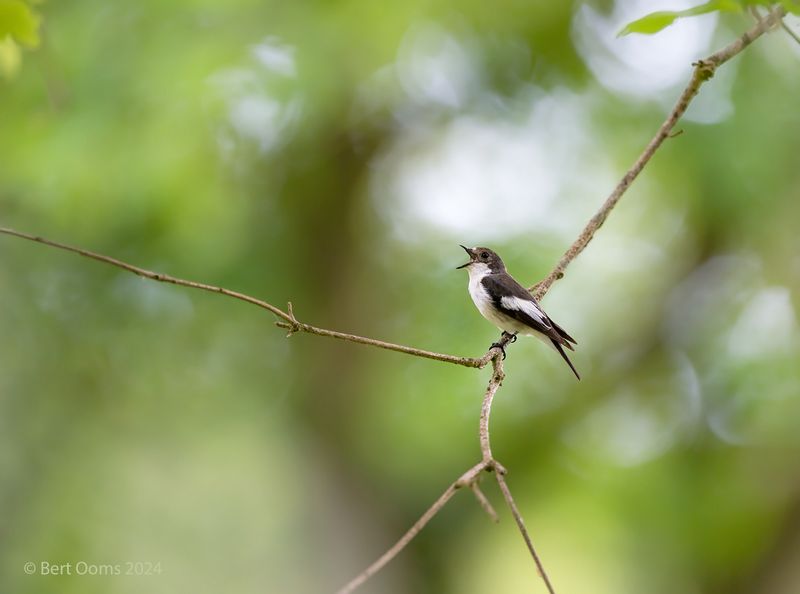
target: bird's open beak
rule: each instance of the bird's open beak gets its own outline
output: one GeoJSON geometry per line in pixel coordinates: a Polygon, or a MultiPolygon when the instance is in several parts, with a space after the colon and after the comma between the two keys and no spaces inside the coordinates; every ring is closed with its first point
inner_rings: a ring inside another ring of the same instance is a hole
{"type": "Polygon", "coordinates": [[[456,269],[460,269],[464,268],[469,265],[474,261],[473,251],[471,249],[466,247],[462,245],[460,245],[467,253],[470,257],[470,261],[456,268],[456,269]]]}

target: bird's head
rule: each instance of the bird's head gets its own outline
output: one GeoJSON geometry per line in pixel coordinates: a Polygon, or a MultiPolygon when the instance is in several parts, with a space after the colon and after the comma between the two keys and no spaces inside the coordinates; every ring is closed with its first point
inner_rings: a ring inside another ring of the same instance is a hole
{"type": "Polygon", "coordinates": [[[470,270],[480,268],[485,270],[492,274],[506,271],[505,266],[501,258],[493,251],[485,247],[478,247],[470,248],[460,245],[470,257],[469,261],[456,269],[467,268],[470,270]]]}

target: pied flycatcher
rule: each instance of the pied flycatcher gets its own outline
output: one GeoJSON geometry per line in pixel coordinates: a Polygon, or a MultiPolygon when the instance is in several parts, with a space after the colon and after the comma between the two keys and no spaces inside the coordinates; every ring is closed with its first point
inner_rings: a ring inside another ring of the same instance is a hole
{"type": "MultiPolygon", "coordinates": [[[[556,350],[563,358],[580,381],[580,376],[564,351],[563,347],[574,350],[572,345],[578,343],[543,311],[533,296],[508,273],[502,259],[493,251],[484,247],[469,248],[461,246],[469,255],[471,260],[457,269],[466,267],[469,274],[469,293],[480,313],[489,321],[515,340],[518,333],[535,336],[556,350]]],[[[495,342],[493,346],[502,346],[495,342]]]]}

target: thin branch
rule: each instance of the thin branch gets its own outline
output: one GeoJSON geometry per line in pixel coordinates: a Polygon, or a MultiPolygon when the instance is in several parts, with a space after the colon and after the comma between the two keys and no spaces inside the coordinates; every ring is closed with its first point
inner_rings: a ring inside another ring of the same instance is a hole
{"type": "Polygon", "coordinates": [[[478,483],[477,480],[470,483],[470,487],[479,504],[493,522],[498,523],[500,518],[490,502],[482,492],[478,483]]]}
{"type": "Polygon", "coordinates": [[[275,325],[291,330],[290,334],[296,332],[303,332],[320,336],[324,336],[372,346],[416,356],[454,364],[466,367],[482,369],[491,359],[497,349],[492,349],[480,358],[461,357],[453,355],[438,353],[417,348],[383,341],[371,338],[325,329],[301,322],[289,323],[277,321],[275,325]]]}
{"type": "Polygon", "coordinates": [[[372,346],[393,351],[468,367],[482,369],[499,350],[492,349],[480,358],[462,357],[434,352],[347,333],[330,330],[299,322],[295,317],[290,303],[288,313],[267,302],[248,295],[221,287],[183,279],[145,269],[111,257],[12,229],[0,227],[0,233],[25,239],[77,254],[100,262],[114,266],[148,279],[225,295],[255,305],[272,313],[283,320],[275,323],[280,327],[290,329],[289,336],[295,332],[303,332],[320,336],[324,336],[372,346]]]}
{"type": "Polygon", "coordinates": [[[494,460],[491,449],[489,430],[489,420],[493,399],[502,383],[505,376],[502,361],[499,356],[493,359],[493,373],[486,390],[482,404],[479,425],[479,439],[483,461],[491,464],[494,460]]]}
{"type": "MultiPolygon", "coordinates": [[[[780,21],[780,25],[785,32],[796,42],[800,45],[800,37],[788,26],[783,18],[780,21]]],[[[751,5],[749,8],[752,15],[757,22],[761,22],[763,18],[760,13],[757,6],[751,5]]]]}
{"type": "Polygon", "coordinates": [[[471,468],[449,486],[445,491],[436,501],[394,545],[365,570],[339,590],[337,594],[350,594],[381,569],[402,551],[408,544],[447,503],[455,494],[462,487],[471,485],[486,468],[486,462],[481,462],[471,468]]]}
{"type": "Polygon", "coordinates": [[[683,115],[703,84],[713,76],[717,68],[741,52],[755,40],[780,22],[785,13],[784,7],[778,6],[736,40],[708,57],[695,63],[692,77],[670,113],[632,166],[625,174],[600,208],[586,225],[578,237],[562,256],[554,268],[543,280],[529,288],[537,299],[541,299],[555,282],[563,277],[568,266],[586,247],[625,192],[650,160],[683,115]]]}
{"type": "Polygon", "coordinates": [[[750,6],[749,9],[751,14],[754,18],[756,22],[760,22],[762,21],[762,17],[758,11],[756,6],[750,6]]]}

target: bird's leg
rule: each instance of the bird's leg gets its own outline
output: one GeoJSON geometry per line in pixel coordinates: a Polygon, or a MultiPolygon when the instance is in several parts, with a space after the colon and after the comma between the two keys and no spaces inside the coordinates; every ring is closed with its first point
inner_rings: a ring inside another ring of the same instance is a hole
{"type": "Polygon", "coordinates": [[[490,349],[495,348],[499,348],[501,351],[503,355],[503,360],[507,359],[506,358],[505,344],[501,342],[494,342],[490,345],[490,349]]]}
{"type": "Polygon", "coordinates": [[[501,337],[501,341],[492,343],[490,349],[495,347],[500,349],[503,355],[503,360],[507,359],[506,358],[506,354],[505,347],[507,344],[515,342],[517,339],[517,334],[503,331],[501,337]]]}

